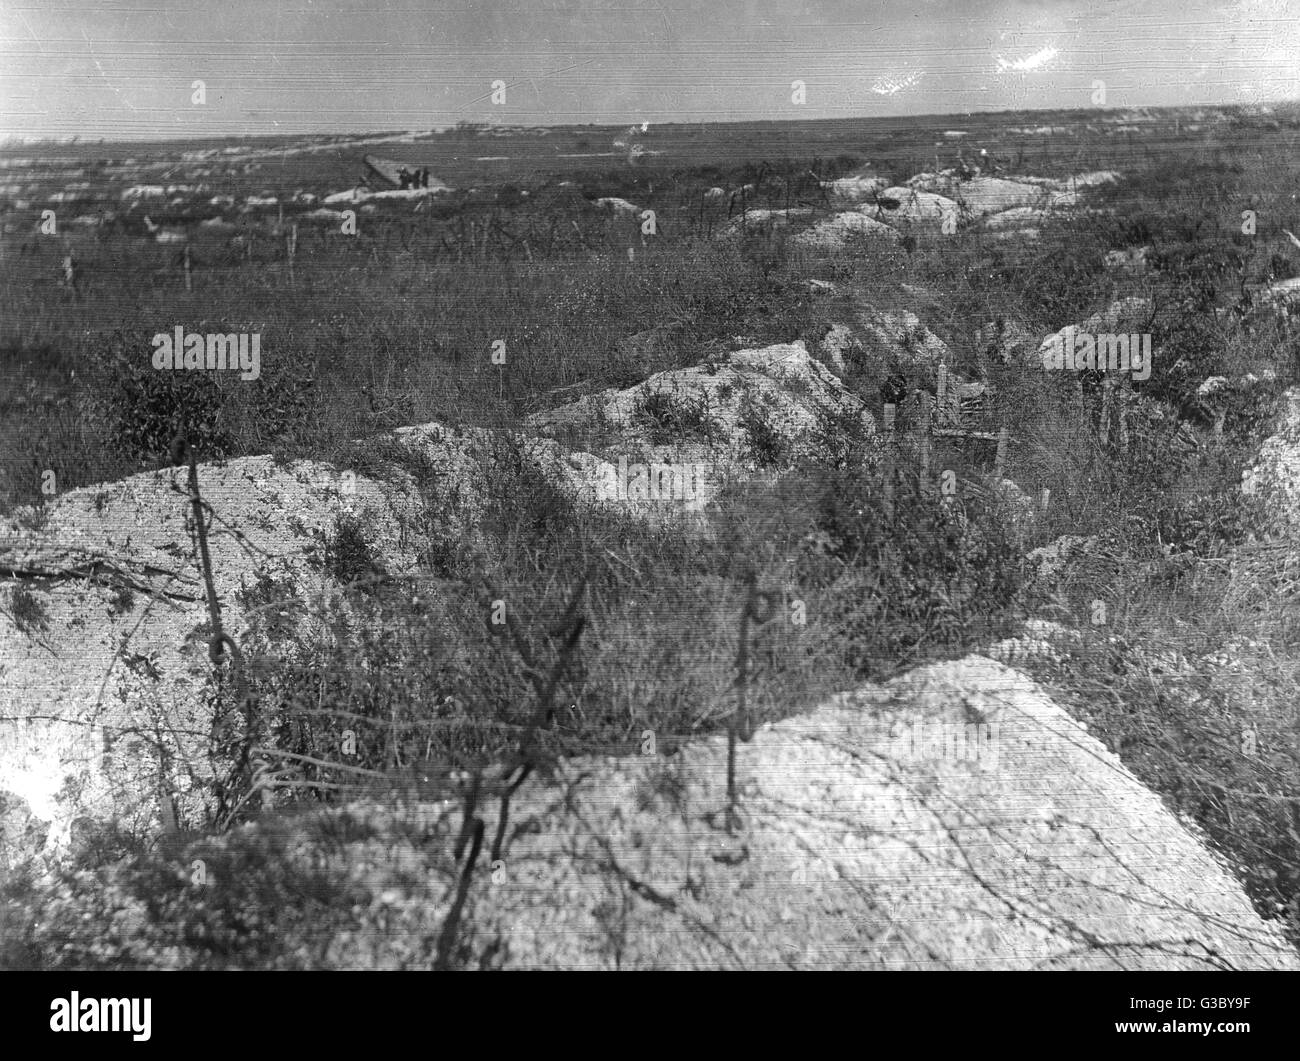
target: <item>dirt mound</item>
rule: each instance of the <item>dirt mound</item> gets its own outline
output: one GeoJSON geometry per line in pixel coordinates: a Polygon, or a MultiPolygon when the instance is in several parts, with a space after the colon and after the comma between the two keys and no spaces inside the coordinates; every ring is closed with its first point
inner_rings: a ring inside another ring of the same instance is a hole
{"type": "Polygon", "coordinates": [[[901,242],[900,234],[890,226],[858,212],[848,211],[839,213],[792,237],[792,242],[797,246],[823,251],[843,248],[853,241],[861,239],[895,245],[901,242]]]}
{"type": "MultiPolygon", "coordinates": [[[[209,658],[210,619],[195,550],[185,469],[164,469],[109,484],[67,491],[38,514],[20,509],[0,533],[0,571],[7,607],[0,615],[0,656],[5,662],[0,691],[0,739],[0,790],[20,797],[49,826],[48,853],[61,851],[75,818],[117,819],[146,827],[158,812],[159,762],[144,750],[151,743],[169,748],[175,764],[203,762],[211,723],[202,704],[215,670],[209,658]]],[[[314,634],[321,614],[349,610],[341,588],[357,578],[403,579],[421,574],[413,529],[434,518],[446,538],[472,549],[480,542],[486,485],[500,464],[517,465],[578,503],[611,507],[633,518],[652,519],[701,507],[710,495],[672,496],[667,503],[636,495],[637,476],[585,452],[565,452],[555,442],[481,429],[456,430],[431,424],[399,429],[374,448],[359,448],[350,468],[310,460],[280,464],[265,456],[198,466],[202,498],[214,514],[207,519],[213,578],[225,631],[239,643],[256,616],[274,605],[282,639],[314,634]],[[427,512],[416,474],[437,478],[441,492],[435,513],[427,512]]],[[[182,781],[177,806],[190,811],[189,786],[182,781]]]]}
{"type": "Polygon", "coordinates": [[[882,205],[880,216],[892,224],[909,225],[956,223],[961,216],[958,204],[948,197],[903,186],[896,186],[887,189],[880,194],[880,202],[887,200],[898,202],[898,207],[888,208],[882,205]]]}
{"type": "Polygon", "coordinates": [[[1300,531],[1300,389],[1292,388],[1285,393],[1286,406],[1276,432],[1262,443],[1257,460],[1242,473],[1242,493],[1259,502],[1266,522],[1259,529],[1269,537],[1280,540],[1294,540],[1300,531]]]}
{"type": "Polygon", "coordinates": [[[845,177],[823,183],[822,187],[838,200],[851,203],[870,201],[889,184],[884,178],[867,175],[845,177]]]}
{"type": "MultiPolygon", "coordinates": [[[[1232,876],[1112,754],[1022,674],[974,655],[839,696],[809,715],[762,727],[738,755],[740,829],[726,830],[726,741],[720,737],[690,745],[678,755],[569,760],[549,780],[526,782],[511,803],[512,840],[492,867],[481,864],[469,893],[460,962],[521,968],[1104,969],[1299,968],[1300,964],[1274,927],[1260,920],[1232,876]]],[[[458,802],[356,805],[261,821],[164,859],[72,878],[31,901],[27,944],[55,964],[208,967],[427,968],[454,895],[456,867],[450,850],[461,824],[458,802]],[[204,943],[215,913],[234,903],[241,915],[220,948],[204,943]],[[277,898],[308,880],[319,903],[309,918],[277,898]]],[[[492,830],[496,807],[488,800],[478,806],[492,830]]]]}
{"type": "MultiPolygon", "coordinates": [[[[315,634],[329,609],[348,611],[342,587],[358,578],[400,579],[421,576],[415,528],[434,522],[445,540],[480,548],[487,490],[500,467],[518,467],[572,500],[650,523],[698,518],[727,480],[807,458],[830,459],[832,440],[875,433],[865,405],[800,343],[732,352],[723,363],[657,374],[636,387],[596,395],[532,418],[534,429],[579,428],[589,435],[611,430],[618,443],[607,459],[545,439],[479,428],[451,429],[435,423],[403,428],[356,450],[350,468],[310,460],[280,464],[265,456],[199,466],[201,494],[215,515],[208,520],[213,576],[224,628],[238,643],[266,607],[282,613],[282,639],[315,634]],[[421,479],[438,482],[437,512],[430,512],[418,486],[421,479]]],[[[209,658],[210,620],[196,553],[184,470],[166,469],[95,487],[68,491],[39,513],[19,511],[0,537],[0,572],[8,606],[0,616],[0,653],[6,667],[0,698],[4,740],[0,747],[0,791],[18,796],[50,827],[48,853],[60,852],[77,817],[116,818],[146,828],[159,811],[158,780],[162,766],[144,753],[148,743],[168,747],[176,764],[203,760],[212,721],[204,705],[215,671],[209,658]],[[124,738],[144,726],[148,742],[124,738]]],[[[197,788],[183,782],[175,797],[180,811],[197,811],[197,788]]]]}
{"type": "Polygon", "coordinates": [[[718,231],[718,238],[732,239],[747,235],[758,235],[787,229],[792,221],[811,217],[814,211],[810,208],[798,207],[787,209],[749,208],[738,212],[718,231]]]}
{"type": "Polygon", "coordinates": [[[925,175],[928,179],[909,185],[917,190],[940,194],[956,202],[966,216],[977,218],[1015,208],[1038,207],[1047,205],[1052,194],[1050,190],[1031,184],[995,177],[980,177],[963,181],[954,176],[941,176],[925,175]]]}
{"type": "Polygon", "coordinates": [[[953,353],[944,341],[927,327],[914,312],[907,310],[882,310],[866,305],[857,316],[857,323],[866,346],[874,354],[867,363],[871,372],[883,379],[890,372],[900,367],[904,369],[931,372],[940,364],[953,362],[953,353]]]}
{"type": "Polygon", "coordinates": [[[587,446],[606,456],[620,451],[661,461],[708,461],[716,478],[761,466],[789,466],[802,458],[827,459],[826,440],[844,432],[847,424],[862,435],[875,433],[874,421],[859,398],[849,392],[826,366],[811,356],[802,340],[794,343],[732,352],[719,362],[658,373],[632,388],[605,391],[529,418],[527,425],[546,434],[577,433],[587,446]]]}

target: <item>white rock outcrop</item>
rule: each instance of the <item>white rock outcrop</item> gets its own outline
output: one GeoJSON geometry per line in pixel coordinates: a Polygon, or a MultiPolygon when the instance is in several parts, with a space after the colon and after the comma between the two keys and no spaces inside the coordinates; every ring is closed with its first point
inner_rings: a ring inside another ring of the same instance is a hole
{"type": "Polygon", "coordinates": [[[1275,433],[1265,440],[1256,459],[1242,474],[1242,491],[1245,496],[1258,502],[1265,522],[1260,531],[1269,538],[1293,541],[1300,537],[1300,388],[1290,388],[1285,395],[1285,407],[1275,433]]]}
{"type": "Polygon", "coordinates": [[[879,217],[893,224],[907,225],[956,224],[961,217],[961,209],[955,201],[945,196],[902,186],[894,186],[880,193],[879,199],[897,201],[899,205],[890,209],[881,205],[873,206],[872,211],[879,209],[879,217]]]}
{"type": "Polygon", "coordinates": [[[953,354],[947,343],[927,327],[914,312],[907,310],[883,310],[866,306],[858,314],[857,323],[865,345],[874,356],[867,367],[882,378],[896,368],[922,370],[933,372],[942,363],[953,364],[953,354]]]}
{"type": "Polygon", "coordinates": [[[819,342],[819,349],[834,372],[843,379],[848,367],[844,356],[858,347],[857,341],[849,327],[839,322],[829,326],[826,333],[819,342]]]}
{"type": "Polygon", "coordinates": [[[1152,323],[1154,307],[1150,299],[1136,296],[1115,300],[1104,310],[1090,316],[1080,323],[1068,325],[1044,338],[1039,347],[1037,356],[1042,366],[1048,366],[1062,350],[1074,350],[1077,335],[1123,335],[1142,334],[1152,323]]]}
{"type": "MultiPolygon", "coordinates": [[[[24,624],[8,608],[0,616],[0,791],[19,796],[48,828],[51,853],[66,845],[72,823],[79,816],[147,825],[157,810],[156,768],[141,751],[122,753],[122,735],[140,730],[171,735],[165,742],[178,762],[204,762],[210,718],[204,717],[203,692],[214,672],[208,657],[208,608],[188,523],[191,516],[182,469],[164,469],[93,487],[68,490],[43,509],[39,519],[20,509],[0,531],[0,583],[8,600],[20,588],[39,604],[40,620],[24,624]]],[[[200,490],[217,519],[208,532],[213,573],[225,631],[240,643],[250,626],[244,595],[257,585],[281,587],[290,637],[315,633],[326,606],[347,611],[339,577],[321,560],[342,519],[358,520],[376,569],[361,574],[393,579],[422,578],[413,529],[424,519],[435,519],[446,537],[471,549],[481,545],[485,491],[501,459],[528,467],[572,501],[650,522],[694,517],[719,489],[710,468],[618,464],[581,451],[565,451],[552,441],[478,428],[456,429],[427,424],[397,430],[386,441],[381,463],[392,463],[383,478],[317,461],[276,462],[265,456],[199,465],[200,490]],[[440,493],[436,511],[428,510],[410,468],[436,475],[440,493]]],[[[179,807],[197,810],[181,791],[179,807]]]]}
{"type": "Polygon", "coordinates": [[[856,242],[873,242],[885,245],[898,245],[901,241],[901,237],[896,229],[861,212],[848,211],[838,213],[793,236],[790,241],[794,246],[822,252],[841,249],[856,242]]]}
{"type": "Polygon", "coordinates": [[[868,201],[888,186],[888,182],[883,177],[860,175],[845,177],[830,181],[823,182],[822,186],[836,199],[844,202],[853,203],[868,201]]]}
{"type": "Polygon", "coordinates": [[[912,186],[922,191],[940,194],[956,202],[965,215],[976,219],[1015,208],[1040,207],[1047,206],[1051,199],[1051,191],[1040,186],[998,177],[981,177],[963,181],[954,176],[927,175],[928,179],[912,186]]]}
{"type": "Polygon", "coordinates": [[[794,220],[812,217],[813,209],[805,207],[786,209],[750,208],[736,213],[718,233],[720,238],[734,238],[748,234],[759,234],[787,229],[794,220]]]}
{"type": "Polygon", "coordinates": [[[616,214],[629,216],[641,213],[641,208],[625,199],[617,197],[603,197],[594,200],[595,207],[608,210],[616,214]]]}
{"type": "MultiPolygon", "coordinates": [[[[727,738],[697,740],[673,756],[592,757],[563,761],[549,780],[529,779],[510,802],[515,834],[503,854],[509,887],[488,885],[484,869],[475,877],[465,915],[468,961],[525,969],[1292,969],[1300,963],[1275,924],[1262,920],[1226,867],[1106,747],[1024,675],[984,656],[970,656],[837,696],[808,714],[761,726],[737,756],[738,829],[725,829],[727,738]]],[[[199,856],[215,878],[238,871],[252,901],[326,880],[353,902],[319,911],[307,935],[292,923],[279,941],[286,964],[330,968],[427,968],[456,889],[451,847],[461,827],[459,800],[425,801],[413,792],[410,803],[360,803],[260,821],[180,852],[179,866],[199,856]]],[[[205,889],[183,888],[161,915],[144,901],[134,875],[111,872],[59,893],[31,910],[32,937],[73,959],[113,962],[118,945],[144,968],[241,967],[260,944],[229,932],[212,948],[179,927],[204,921],[184,915],[205,889]],[[106,952],[101,918],[120,926],[106,952]]],[[[1069,634],[1044,625],[1030,633],[1050,649],[1069,634]]],[[[483,799],[477,811],[495,822],[495,799],[483,799]]],[[[276,912],[245,909],[250,924],[276,912]]]]}
{"type": "Polygon", "coordinates": [[[801,459],[824,459],[827,424],[855,424],[862,434],[873,434],[876,424],[860,399],[846,389],[833,372],[811,355],[803,341],[732,352],[717,363],[661,372],[628,389],[605,391],[530,417],[527,426],[552,436],[571,431],[584,438],[597,431],[607,433],[621,451],[646,454],[659,461],[706,461],[714,468],[717,478],[763,465],[790,465],[801,459]]]}

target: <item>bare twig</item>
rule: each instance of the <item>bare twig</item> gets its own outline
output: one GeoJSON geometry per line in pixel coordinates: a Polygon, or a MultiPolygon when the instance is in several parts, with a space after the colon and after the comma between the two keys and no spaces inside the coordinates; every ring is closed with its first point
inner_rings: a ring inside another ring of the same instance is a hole
{"type": "Polygon", "coordinates": [[[738,696],[737,708],[730,719],[728,737],[727,789],[728,806],[726,818],[728,832],[739,826],[735,775],[737,737],[746,743],[752,739],[754,728],[748,705],[749,661],[751,622],[760,625],[769,621],[775,613],[775,597],[771,592],[757,590],[757,573],[751,569],[747,577],[748,588],[745,605],[741,612],[736,681],[738,696]]]}

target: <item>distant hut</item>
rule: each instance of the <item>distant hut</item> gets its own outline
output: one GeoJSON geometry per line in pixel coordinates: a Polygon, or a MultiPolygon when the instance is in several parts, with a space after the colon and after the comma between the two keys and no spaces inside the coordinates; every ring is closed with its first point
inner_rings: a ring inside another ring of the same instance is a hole
{"type": "Polygon", "coordinates": [[[436,190],[449,190],[447,185],[431,175],[426,166],[413,171],[404,163],[367,154],[363,160],[368,169],[372,185],[381,188],[428,188],[436,190]]]}

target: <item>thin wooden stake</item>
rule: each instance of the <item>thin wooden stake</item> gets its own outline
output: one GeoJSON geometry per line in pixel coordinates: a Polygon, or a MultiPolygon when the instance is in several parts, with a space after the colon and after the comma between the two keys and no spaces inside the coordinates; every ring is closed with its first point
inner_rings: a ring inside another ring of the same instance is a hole
{"type": "Polygon", "coordinates": [[[920,489],[923,496],[929,495],[930,489],[930,470],[932,423],[931,398],[928,393],[921,393],[920,458],[921,469],[920,484],[920,489]]]}
{"type": "Polygon", "coordinates": [[[939,422],[944,425],[948,425],[955,421],[948,395],[948,370],[945,364],[940,364],[937,371],[937,396],[936,409],[939,422]]]}
{"type": "Polygon", "coordinates": [[[1110,440],[1110,427],[1112,416],[1114,393],[1114,385],[1110,379],[1106,379],[1103,383],[1102,406],[1098,432],[1099,438],[1103,445],[1108,444],[1110,440]]]}
{"type": "Polygon", "coordinates": [[[892,520],[894,512],[894,477],[895,422],[896,408],[892,402],[884,405],[883,415],[885,436],[885,449],[882,461],[883,492],[887,516],[892,520]]]}
{"type": "Polygon", "coordinates": [[[286,253],[288,266],[288,270],[290,281],[294,282],[294,266],[296,254],[297,232],[297,226],[295,223],[286,237],[286,253]]]}

